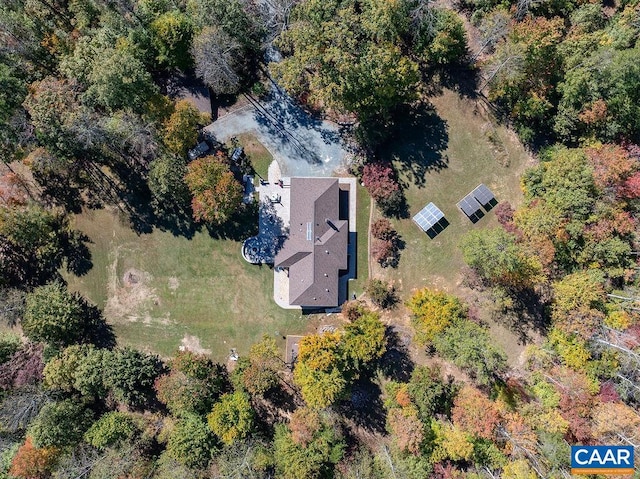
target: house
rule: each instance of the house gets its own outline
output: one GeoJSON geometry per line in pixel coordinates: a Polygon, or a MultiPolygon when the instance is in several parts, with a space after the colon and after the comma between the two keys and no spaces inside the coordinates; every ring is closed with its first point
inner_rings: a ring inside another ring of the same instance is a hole
{"type": "Polygon", "coordinates": [[[346,296],[346,291],[340,291],[341,285],[340,276],[347,272],[349,260],[349,197],[351,184],[339,182],[338,178],[295,178],[290,179],[290,214],[289,235],[275,258],[274,266],[288,271],[288,305],[309,309],[338,307],[346,296]]]}

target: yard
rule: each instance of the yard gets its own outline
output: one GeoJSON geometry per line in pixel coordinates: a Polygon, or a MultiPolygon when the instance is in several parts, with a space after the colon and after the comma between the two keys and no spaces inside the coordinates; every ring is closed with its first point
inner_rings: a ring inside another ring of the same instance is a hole
{"type": "Polygon", "coordinates": [[[87,234],[93,242],[91,246],[93,267],[83,278],[69,277],[70,289],[79,291],[102,308],[120,343],[170,356],[182,344],[209,354],[216,360],[223,361],[232,347],[242,354],[265,333],[280,339],[283,346],[282,335],[305,332],[313,323],[313,318],[301,317],[299,312],[281,310],[273,301],[273,274],[271,268],[247,264],[240,255],[241,241],[214,239],[206,232],[197,232],[191,240],[158,230],[139,236],[120,222],[116,214],[106,210],[86,212],[76,217],[75,226],[87,234]]]}
{"type": "MultiPolygon", "coordinates": [[[[117,212],[110,210],[88,210],[75,217],[75,226],[90,237],[93,268],[83,277],[67,276],[70,289],[78,291],[102,308],[108,321],[113,327],[120,344],[155,352],[165,357],[170,356],[181,346],[206,353],[218,361],[225,361],[232,347],[240,354],[246,354],[250,346],[265,334],[274,336],[284,348],[283,336],[314,331],[320,322],[331,322],[332,318],[321,315],[302,316],[298,311],[280,309],[273,300],[273,271],[269,267],[248,264],[241,257],[241,240],[212,238],[204,228],[189,239],[156,229],[152,233],[139,235],[120,220],[117,212]]],[[[369,216],[369,195],[358,185],[358,279],[350,283],[350,293],[362,294],[368,275],[367,258],[367,231],[369,216]]],[[[237,137],[258,173],[265,178],[272,156],[252,134],[242,134],[237,137]]]]}
{"type": "MultiPolygon", "coordinates": [[[[462,285],[464,263],[457,244],[464,234],[473,229],[492,227],[499,225],[492,210],[474,225],[457,207],[456,203],[480,183],[486,184],[494,193],[498,201],[510,201],[514,206],[522,200],[519,178],[531,159],[514,134],[502,126],[495,126],[472,100],[462,98],[451,90],[444,90],[441,95],[431,98],[434,110],[425,112],[417,119],[399,128],[399,133],[384,152],[386,157],[392,159],[404,186],[408,205],[408,217],[391,221],[405,243],[397,269],[382,269],[376,264],[371,275],[392,281],[403,301],[409,298],[413,290],[427,286],[447,291],[473,302],[473,293],[462,285]],[[431,240],[410,218],[430,202],[434,202],[444,213],[450,225],[436,237],[431,240]]],[[[492,331],[514,360],[518,353],[517,339],[503,325],[491,323],[492,331]]],[[[486,307],[481,313],[485,319],[491,319],[486,307]]],[[[401,307],[395,315],[403,315],[405,310],[401,307]]]]}

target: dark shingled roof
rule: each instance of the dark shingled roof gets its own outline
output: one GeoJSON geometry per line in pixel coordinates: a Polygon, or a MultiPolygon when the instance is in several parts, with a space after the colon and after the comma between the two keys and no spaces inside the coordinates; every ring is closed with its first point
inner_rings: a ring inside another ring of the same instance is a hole
{"type": "Polygon", "coordinates": [[[338,307],[339,270],[347,270],[348,221],[339,219],[339,186],[337,178],[291,178],[290,210],[290,231],[282,249],[276,254],[275,267],[289,267],[289,304],[307,307],[338,307]]]}

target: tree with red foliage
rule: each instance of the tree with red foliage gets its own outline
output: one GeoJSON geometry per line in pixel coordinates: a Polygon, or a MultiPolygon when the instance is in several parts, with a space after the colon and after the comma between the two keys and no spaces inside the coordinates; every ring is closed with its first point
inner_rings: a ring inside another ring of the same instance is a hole
{"type": "Polygon", "coordinates": [[[29,385],[34,385],[42,381],[42,375],[44,367],[43,354],[43,345],[36,343],[28,343],[13,354],[11,358],[0,366],[0,389],[9,390],[29,385]]]}
{"type": "Polygon", "coordinates": [[[462,479],[465,477],[465,473],[464,473],[456,467],[451,464],[448,460],[446,463],[438,463],[434,465],[433,479],[462,479]]]}
{"type": "Polygon", "coordinates": [[[603,403],[614,403],[620,401],[620,396],[616,390],[615,386],[612,382],[608,381],[601,385],[599,394],[598,395],[598,400],[603,403]]]}
{"type": "Polygon", "coordinates": [[[618,195],[623,198],[630,199],[635,199],[640,198],[640,172],[636,172],[628,178],[627,178],[618,191],[618,195]]]}
{"type": "Polygon", "coordinates": [[[560,397],[559,407],[560,413],[569,423],[569,434],[573,441],[585,443],[592,439],[592,433],[590,425],[590,420],[592,409],[594,405],[593,386],[586,375],[568,368],[562,367],[556,367],[551,370],[550,375],[554,378],[560,397]]]}
{"type": "Polygon", "coordinates": [[[402,192],[395,173],[391,164],[378,161],[366,164],[364,167],[362,177],[362,182],[376,202],[386,215],[396,213],[403,201],[402,192]]]}
{"type": "Polygon", "coordinates": [[[384,240],[392,240],[398,233],[393,229],[391,224],[389,220],[385,218],[381,218],[373,222],[371,226],[371,233],[374,238],[384,240]]]}
{"type": "Polygon", "coordinates": [[[514,209],[508,201],[502,201],[495,207],[494,211],[497,219],[500,224],[504,227],[507,225],[512,224],[514,215],[514,209]]]}
{"type": "Polygon", "coordinates": [[[399,253],[398,249],[394,241],[390,240],[386,240],[376,239],[372,244],[371,249],[371,253],[374,259],[383,267],[391,266],[394,267],[397,265],[399,257],[398,253],[399,253]]]}
{"type": "Polygon", "coordinates": [[[500,415],[498,409],[492,401],[478,390],[471,386],[465,386],[459,392],[454,401],[454,406],[452,412],[452,420],[455,425],[477,437],[489,440],[493,438],[496,427],[500,419],[500,415]]]}
{"type": "Polygon", "coordinates": [[[399,260],[400,238],[388,219],[382,217],[371,224],[371,233],[374,238],[371,247],[371,253],[374,258],[381,266],[385,267],[389,266],[396,267],[399,260]]]}
{"type": "Polygon", "coordinates": [[[48,477],[57,460],[59,452],[56,448],[35,448],[31,439],[28,435],[25,442],[18,450],[13,459],[9,473],[17,478],[32,479],[39,479],[48,477]]]}
{"type": "Polygon", "coordinates": [[[21,178],[16,173],[9,171],[0,177],[0,204],[4,204],[8,206],[18,206],[26,204],[28,197],[27,191],[21,178]]]}

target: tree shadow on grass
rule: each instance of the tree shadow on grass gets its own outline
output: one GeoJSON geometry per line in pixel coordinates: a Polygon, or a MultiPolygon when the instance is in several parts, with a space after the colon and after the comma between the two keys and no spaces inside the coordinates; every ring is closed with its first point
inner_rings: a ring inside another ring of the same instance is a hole
{"type": "Polygon", "coordinates": [[[454,91],[464,98],[477,99],[479,95],[478,89],[480,78],[480,70],[471,68],[468,64],[459,64],[455,65],[450,65],[435,69],[432,73],[429,84],[430,86],[429,95],[437,95],[441,94],[443,89],[446,88],[454,91]]]}
{"type": "Polygon", "coordinates": [[[105,320],[101,310],[94,305],[89,303],[83,298],[83,312],[85,319],[85,339],[90,343],[100,348],[113,349],[116,345],[116,337],[111,326],[105,320]]]}
{"type": "Polygon", "coordinates": [[[376,433],[384,434],[386,423],[386,412],[381,397],[381,392],[380,387],[368,378],[362,378],[351,385],[349,397],[347,400],[341,402],[337,407],[338,412],[351,419],[358,426],[366,430],[376,433]]]}
{"type": "Polygon", "coordinates": [[[407,382],[410,378],[415,366],[407,348],[409,339],[401,336],[396,328],[392,327],[387,327],[385,335],[387,339],[387,350],[380,360],[379,368],[384,376],[398,382],[407,382]]]}
{"type": "MultiPolygon", "coordinates": [[[[448,127],[446,121],[439,117],[432,106],[427,104],[420,104],[414,107],[407,107],[398,113],[399,120],[395,124],[389,137],[378,149],[378,153],[381,158],[388,161],[394,161],[394,165],[407,181],[419,187],[424,187],[426,173],[441,170],[448,167],[449,159],[444,153],[449,142],[448,127]]],[[[401,186],[408,187],[406,183],[401,186]]]]}
{"type": "Polygon", "coordinates": [[[219,239],[227,239],[237,241],[241,241],[258,234],[258,202],[253,202],[248,205],[245,205],[226,222],[220,225],[206,225],[205,227],[212,238],[219,239]]]}
{"type": "Polygon", "coordinates": [[[534,339],[530,335],[532,331],[542,335],[546,335],[550,324],[550,318],[549,303],[544,294],[531,288],[516,290],[511,290],[506,293],[511,301],[511,303],[508,307],[504,307],[495,313],[496,319],[509,329],[518,335],[520,344],[525,345],[531,342],[534,339]]]}
{"type": "Polygon", "coordinates": [[[90,271],[93,266],[92,255],[87,244],[92,242],[90,238],[85,234],[78,230],[74,230],[69,233],[63,246],[64,254],[67,259],[67,270],[76,276],[83,276],[90,271]]]}

